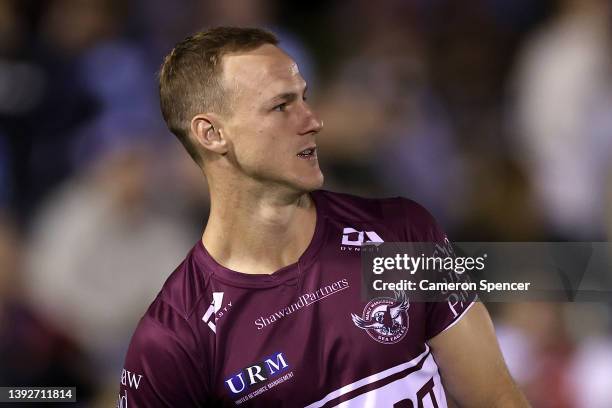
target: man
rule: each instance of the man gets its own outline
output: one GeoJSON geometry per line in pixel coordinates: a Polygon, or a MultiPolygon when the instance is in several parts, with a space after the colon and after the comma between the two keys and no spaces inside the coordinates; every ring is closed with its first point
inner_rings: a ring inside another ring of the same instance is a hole
{"type": "Polygon", "coordinates": [[[211,214],[201,239],[171,276],[136,328],[122,373],[119,406],[174,407],[219,406],[290,407],[396,407],[447,406],[445,392],[462,407],[522,407],[527,405],[506,371],[486,309],[479,303],[465,303],[451,310],[447,303],[410,303],[403,292],[378,300],[378,328],[369,325],[365,311],[372,303],[360,299],[360,253],[352,250],[367,241],[439,241],[445,238],[428,212],[412,201],[401,199],[370,200],[318,190],[324,181],[317,159],[316,137],[324,125],[306,103],[306,85],[294,61],[278,47],[276,37],[264,30],[221,27],[197,34],[179,43],[167,57],[160,73],[161,108],[166,122],[204,172],[210,188],[211,214]]]}

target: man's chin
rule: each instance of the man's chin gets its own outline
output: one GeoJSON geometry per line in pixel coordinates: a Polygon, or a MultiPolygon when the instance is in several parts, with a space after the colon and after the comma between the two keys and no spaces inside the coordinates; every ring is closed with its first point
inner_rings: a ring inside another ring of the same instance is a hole
{"type": "Polygon", "coordinates": [[[288,183],[296,192],[301,194],[308,193],[321,188],[324,182],[324,176],[320,173],[317,177],[301,178],[297,180],[294,180],[288,183]]]}
{"type": "Polygon", "coordinates": [[[318,173],[320,174],[316,177],[309,180],[305,180],[304,183],[304,188],[305,192],[310,192],[319,189],[323,186],[324,182],[324,177],[322,173],[318,173]]]}

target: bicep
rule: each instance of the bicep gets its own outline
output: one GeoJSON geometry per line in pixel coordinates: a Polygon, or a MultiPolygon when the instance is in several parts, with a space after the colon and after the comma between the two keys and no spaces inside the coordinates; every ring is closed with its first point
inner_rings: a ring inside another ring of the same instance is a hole
{"type": "Polygon", "coordinates": [[[486,309],[482,303],[476,302],[456,324],[432,338],[429,342],[440,371],[445,388],[450,395],[460,407],[528,407],[528,404],[514,383],[507,369],[497,342],[492,322],[486,309]]]}

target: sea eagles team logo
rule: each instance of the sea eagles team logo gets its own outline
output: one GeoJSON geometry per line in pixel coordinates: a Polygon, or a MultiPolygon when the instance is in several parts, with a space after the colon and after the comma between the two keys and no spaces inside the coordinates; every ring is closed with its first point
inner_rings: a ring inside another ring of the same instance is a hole
{"type": "Polygon", "coordinates": [[[409,302],[404,291],[395,291],[395,298],[384,297],[372,299],[365,307],[361,318],[352,312],[351,316],[353,321],[356,326],[366,331],[371,338],[383,344],[393,344],[398,342],[404,338],[407,333],[409,325],[409,319],[407,311],[409,307],[409,302]]]}

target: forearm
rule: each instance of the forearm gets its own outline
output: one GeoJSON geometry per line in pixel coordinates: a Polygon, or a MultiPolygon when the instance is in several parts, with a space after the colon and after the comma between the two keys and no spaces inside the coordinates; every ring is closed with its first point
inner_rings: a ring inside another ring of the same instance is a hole
{"type": "Polygon", "coordinates": [[[525,398],[512,379],[501,354],[488,313],[482,304],[475,304],[455,326],[430,341],[440,372],[445,389],[450,398],[461,408],[479,408],[504,407],[519,408],[530,407],[525,398]]]}
{"type": "Polygon", "coordinates": [[[503,389],[491,404],[483,405],[484,406],[494,408],[529,408],[531,407],[527,400],[516,384],[510,379],[508,380],[512,383],[503,389]]]}
{"type": "Polygon", "coordinates": [[[449,408],[529,408],[531,407],[524,395],[508,374],[509,376],[502,381],[493,381],[483,384],[481,389],[475,392],[465,392],[465,389],[457,390],[447,389],[448,404],[449,408]]]}

